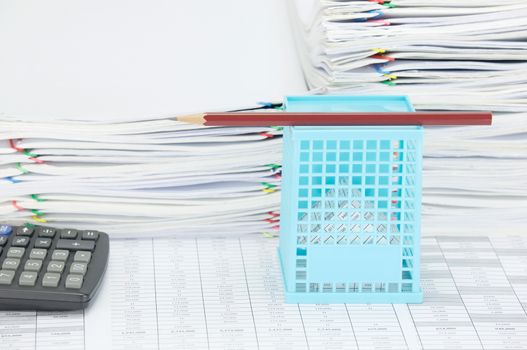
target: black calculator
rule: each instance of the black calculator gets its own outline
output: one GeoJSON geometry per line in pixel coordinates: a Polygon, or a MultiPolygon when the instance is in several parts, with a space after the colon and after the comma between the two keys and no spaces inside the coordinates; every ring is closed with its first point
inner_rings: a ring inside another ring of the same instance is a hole
{"type": "Polygon", "coordinates": [[[107,266],[109,253],[109,238],[107,234],[93,230],[60,229],[42,226],[22,226],[0,225],[0,310],[40,310],[57,311],[81,309],[87,306],[95,296],[107,266]]]}

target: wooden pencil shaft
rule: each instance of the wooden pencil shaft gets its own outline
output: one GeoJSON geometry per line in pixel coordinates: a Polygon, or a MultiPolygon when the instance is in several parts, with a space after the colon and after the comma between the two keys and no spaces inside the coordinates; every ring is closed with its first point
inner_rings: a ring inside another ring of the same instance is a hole
{"type": "Polygon", "coordinates": [[[365,113],[321,113],[287,112],[265,113],[249,112],[251,113],[205,113],[203,117],[204,121],[204,125],[213,126],[267,126],[271,125],[280,126],[342,126],[346,125],[353,126],[392,126],[415,125],[429,126],[436,125],[449,126],[472,125],[491,125],[492,121],[492,114],[489,112],[391,112],[373,113],[369,112],[365,113]]]}

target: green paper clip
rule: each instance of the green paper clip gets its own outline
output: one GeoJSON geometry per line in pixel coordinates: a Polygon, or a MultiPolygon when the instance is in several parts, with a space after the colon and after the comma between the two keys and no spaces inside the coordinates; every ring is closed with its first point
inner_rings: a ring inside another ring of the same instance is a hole
{"type": "Polygon", "coordinates": [[[261,182],[262,185],[267,188],[274,188],[278,186],[270,183],[265,182],[261,182]]]}
{"type": "Polygon", "coordinates": [[[26,174],[30,172],[27,169],[23,168],[20,162],[18,162],[19,163],[16,163],[15,167],[17,167],[15,168],[19,170],[24,174],[26,174]]]}
{"type": "Polygon", "coordinates": [[[31,209],[31,212],[38,217],[40,217],[44,215],[41,211],[35,209],[31,209]]]}
{"type": "Polygon", "coordinates": [[[38,157],[39,155],[29,152],[31,151],[27,149],[24,149],[23,154],[29,157],[33,157],[34,158],[38,157]]]}
{"type": "Polygon", "coordinates": [[[36,194],[31,194],[31,198],[38,202],[42,202],[46,200],[41,198],[36,194]]]}
{"type": "Polygon", "coordinates": [[[273,170],[278,169],[282,167],[280,164],[276,164],[272,163],[274,164],[265,164],[265,166],[269,167],[273,170]]]}

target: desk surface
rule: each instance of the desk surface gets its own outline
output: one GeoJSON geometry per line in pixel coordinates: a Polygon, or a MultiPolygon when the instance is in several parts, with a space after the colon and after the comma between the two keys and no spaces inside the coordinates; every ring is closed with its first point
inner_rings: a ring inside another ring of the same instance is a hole
{"type": "Polygon", "coordinates": [[[239,239],[187,239],[165,238],[130,240],[112,240],[109,267],[99,295],[88,311],[67,313],[0,312],[0,349],[100,349],[108,348],[110,343],[113,349],[327,349],[527,349],[527,236],[457,236],[423,237],[422,242],[422,284],[425,294],[425,303],[417,305],[354,305],[350,304],[308,305],[284,304],[281,277],[276,250],[277,240],[263,237],[246,237],[239,239]]]}

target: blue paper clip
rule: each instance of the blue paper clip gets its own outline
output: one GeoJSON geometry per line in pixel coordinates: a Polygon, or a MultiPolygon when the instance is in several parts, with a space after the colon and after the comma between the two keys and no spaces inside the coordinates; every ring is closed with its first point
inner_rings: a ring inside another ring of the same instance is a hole
{"type": "Polygon", "coordinates": [[[16,179],[11,176],[7,176],[9,177],[4,177],[4,181],[5,180],[9,182],[14,183],[12,184],[23,182],[20,180],[16,179]]]}
{"type": "Polygon", "coordinates": [[[382,67],[386,65],[384,63],[382,64],[375,64],[374,67],[375,71],[381,74],[391,74],[391,72],[382,68],[382,67]]]}

